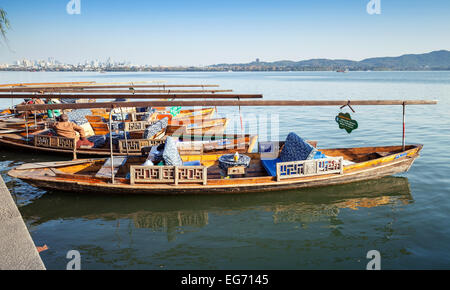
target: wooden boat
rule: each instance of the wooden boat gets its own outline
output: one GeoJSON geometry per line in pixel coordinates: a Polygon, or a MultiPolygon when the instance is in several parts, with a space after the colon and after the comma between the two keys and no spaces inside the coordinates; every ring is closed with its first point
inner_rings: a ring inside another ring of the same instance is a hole
{"type": "Polygon", "coordinates": [[[218,119],[194,120],[183,121],[173,122],[167,126],[165,133],[170,136],[175,135],[191,135],[202,134],[219,135],[223,135],[226,129],[228,122],[228,118],[220,118],[218,119]]]}
{"type": "MultiPolygon", "coordinates": [[[[210,118],[206,115],[202,115],[193,117],[188,117],[181,119],[177,119],[169,118],[168,126],[177,126],[177,128],[173,128],[168,132],[173,132],[182,127],[186,127],[186,132],[192,129],[208,128],[210,129],[214,126],[221,129],[214,132],[216,133],[222,132],[226,127],[227,123],[227,119],[223,118],[210,118]]],[[[109,133],[109,125],[107,121],[101,116],[88,115],[84,117],[87,119],[95,134],[96,135],[104,135],[109,133]]],[[[160,119],[152,118],[153,121],[149,120],[143,121],[137,121],[125,120],[125,126],[128,131],[141,132],[136,134],[143,134],[144,128],[160,119]]]]}
{"type": "MultiPolygon", "coordinates": [[[[212,118],[215,112],[215,108],[207,108],[193,109],[181,110],[176,116],[172,116],[166,107],[155,107],[156,111],[150,118],[155,121],[168,117],[170,121],[171,120],[179,120],[200,118],[205,119],[212,118]]],[[[95,116],[100,116],[106,120],[109,120],[109,111],[105,109],[91,109],[92,115],[95,116]]],[[[146,113],[136,113],[136,111],[131,111],[133,112],[128,112],[131,117],[130,121],[139,121],[139,116],[146,113]]],[[[126,110],[122,112],[127,113],[126,110]]]]}
{"type": "Polygon", "coordinates": [[[27,132],[31,133],[40,130],[44,129],[45,125],[45,123],[42,118],[37,118],[36,120],[28,119],[25,123],[25,120],[20,118],[11,117],[9,118],[0,120],[0,134],[4,132],[1,131],[6,131],[11,130],[15,132],[27,132]]]}
{"type": "MultiPolygon", "coordinates": [[[[207,118],[211,118],[215,112],[215,108],[202,108],[198,109],[190,109],[182,110],[175,116],[171,118],[175,119],[181,119],[198,117],[207,118]]],[[[153,108],[156,109],[158,115],[162,115],[163,116],[158,116],[158,120],[170,115],[171,117],[169,109],[168,111],[166,107],[157,107],[153,108]]]]}
{"type": "MultiPolygon", "coordinates": [[[[110,148],[108,142],[99,148],[76,148],[74,139],[55,136],[40,135],[35,132],[29,131],[29,141],[25,137],[23,131],[8,130],[4,130],[4,134],[0,134],[0,145],[4,148],[8,148],[16,150],[25,150],[33,152],[44,152],[70,155],[75,157],[80,156],[110,156],[110,148]]],[[[234,135],[205,135],[177,135],[185,148],[190,146],[189,152],[195,152],[198,154],[205,152],[222,152],[223,154],[237,151],[241,153],[252,152],[257,144],[257,136],[233,134],[234,135]]],[[[117,156],[125,155],[136,156],[140,156],[143,147],[158,145],[165,142],[165,138],[160,139],[136,139],[120,140],[113,147],[113,154],[117,156]]]]}
{"type": "MultiPolygon", "coordinates": [[[[157,121],[167,117],[169,121],[168,125],[173,125],[175,126],[197,124],[211,118],[214,113],[214,109],[210,109],[204,110],[184,110],[184,112],[181,116],[177,115],[178,116],[174,117],[170,114],[162,113],[157,112],[150,116],[148,121],[146,120],[144,121],[148,123],[157,121]]],[[[93,114],[85,116],[92,128],[95,135],[105,135],[109,133],[109,128],[107,123],[109,119],[109,113],[104,110],[95,109],[91,110],[93,114]]],[[[133,112],[129,114],[132,117],[129,119],[125,122],[144,122],[140,117],[143,113],[137,113],[133,112]]],[[[143,123],[138,126],[141,127],[146,126],[143,123]]],[[[204,124],[211,124],[212,121],[209,121],[204,124]]],[[[137,130],[141,132],[138,134],[143,134],[143,130],[137,130]]],[[[221,122],[217,122],[219,127],[221,122]]],[[[223,132],[223,130],[220,130],[216,132],[223,132]]]]}
{"type": "Polygon", "coordinates": [[[287,190],[302,188],[326,186],[379,178],[407,171],[419,155],[422,145],[406,145],[404,150],[399,146],[346,148],[332,149],[320,149],[328,158],[322,159],[288,162],[281,162],[276,165],[277,175],[273,176],[269,175],[262,164],[261,153],[247,153],[252,160],[243,177],[229,178],[223,179],[218,163],[219,154],[181,155],[184,162],[199,161],[201,166],[141,166],[146,157],[131,157],[120,159],[115,158],[114,165],[107,159],[97,159],[77,160],[57,163],[53,162],[24,164],[8,172],[10,176],[21,179],[35,186],[48,189],[87,193],[142,194],[193,194],[236,193],[287,190]],[[110,172],[110,176],[104,174],[110,172]]]}
{"type": "Polygon", "coordinates": [[[92,115],[92,117],[96,117],[100,116],[102,118],[106,120],[109,120],[109,111],[108,113],[106,109],[91,109],[92,115]]]}
{"type": "Polygon", "coordinates": [[[9,115],[15,113],[10,109],[8,109],[10,108],[6,109],[0,111],[0,116],[3,115],[9,115]]]}

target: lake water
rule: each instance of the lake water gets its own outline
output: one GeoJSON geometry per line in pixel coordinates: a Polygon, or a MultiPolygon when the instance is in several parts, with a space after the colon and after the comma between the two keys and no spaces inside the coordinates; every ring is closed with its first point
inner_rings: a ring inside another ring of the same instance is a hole
{"type": "MultiPolygon", "coordinates": [[[[450,72],[360,72],[338,73],[334,72],[164,73],[46,73],[0,72],[0,83],[71,81],[113,82],[163,80],[168,84],[218,84],[223,88],[230,88],[239,93],[262,93],[265,99],[341,100],[346,99],[416,99],[439,100],[438,106],[407,106],[406,111],[406,144],[425,144],[420,156],[407,173],[372,181],[322,188],[270,193],[214,196],[92,196],[41,190],[6,175],[8,169],[26,162],[68,159],[66,157],[8,151],[0,147],[0,172],[17,202],[36,245],[50,247],[40,255],[48,269],[66,269],[66,252],[77,249],[81,254],[81,268],[86,269],[365,269],[368,262],[366,255],[371,249],[381,252],[381,269],[450,269],[450,158],[447,151],[450,143],[450,72]]],[[[239,116],[243,117],[245,131],[259,134],[261,139],[285,138],[292,131],[307,139],[318,141],[318,147],[346,147],[386,145],[402,145],[402,106],[355,106],[352,116],[360,126],[350,134],[340,129],[334,119],[341,110],[337,107],[296,107],[240,108],[218,108],[219,114],[233,118],[229,130],[241,130],[239,116]],[[274,121],[266,126],[264,118],[274,121]]],[[[11,100],[0,100],[1,107],[11,106],[11,100]]]]}

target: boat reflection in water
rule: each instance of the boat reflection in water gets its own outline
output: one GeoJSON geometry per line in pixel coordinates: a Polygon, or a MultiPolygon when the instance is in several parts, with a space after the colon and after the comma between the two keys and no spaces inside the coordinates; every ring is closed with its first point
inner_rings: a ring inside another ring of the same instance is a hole
{"type": "Polygon", "coordinates": [[[357,210],[363,208],[369,208],[385,206],[402,206],[413,202],[408,179],[404,177],[386,177],[380,179],[342,185],[285,192],[277,192],[254,194],[203,196],[114,196],[65,194],[49,192],[40,198],[21,208],[21,212],[31,227],[38,226],[51,220],[70,220],[74,219],[116,221],[118,228],[123,220],[130,220],[135,228],[147,228],[156,231],[167,232],[168,241],[175,239],[177,234],[192,232],[209,224],[211,215],[218,216],[226,216],[243,214],[248,211],[258,211],[272,214],[274,224],[285,223],[300,223],[304,224],[338,217],[342,209],[357,210]]]}

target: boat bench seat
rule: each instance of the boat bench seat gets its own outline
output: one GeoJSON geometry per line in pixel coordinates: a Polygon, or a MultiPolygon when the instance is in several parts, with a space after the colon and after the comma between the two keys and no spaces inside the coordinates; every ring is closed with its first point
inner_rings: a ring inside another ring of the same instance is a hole
{"type": "MultiPolygon", "coordinates": [[[[111,158],[108,158],[105,162],[104,164],[96,174],[95,177],[100,178],[112,178],[111,173],[111,158]]],[[[118,174],[117,173],[121,166],[125,164],[127,160],[127,156],[118,156],[113,158],[113,168],[114,174],[118,174]]]]}
{"type": "Polygon", "coordinates": [[[276,177],[277,176],[277,172],[276,167],[277,163],[281,162],[281,159],[279,158],[275,158],[277,159],[261,159],[261,162],[263,166],[269,175],[272,176],[276,177]]]}

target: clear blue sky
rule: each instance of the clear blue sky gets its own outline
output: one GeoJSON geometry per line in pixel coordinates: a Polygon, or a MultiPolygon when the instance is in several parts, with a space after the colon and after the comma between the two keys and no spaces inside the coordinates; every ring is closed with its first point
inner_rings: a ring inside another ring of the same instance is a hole
{"type": "Polygon", "coordinates": [[[9,63],[17,59],[44,59],[51,57],[71,63],[94,59],[104,60],[109,57],[115,60],[126,60],[138,64],[165,65],[189,65],[248,62],[258,58],[265,61],[284,60],[301,60],[313,58],[343,58],[356,60],[378,56],[395,56],[407,53],[420,53],[443,49],[450,50],[450,0],[381,0],[381,15],[369,15],[366,11],[367,0],[224,0],[220,1],[208,0],[167,0],[163,1],[143,0],[81,0],[81,15],[69,15],[66,11],[67,0],[0,0],[0,7],[7,11],[12,27],[8,34],[10,50],[0,45],[0,63],[9,63]]]}

